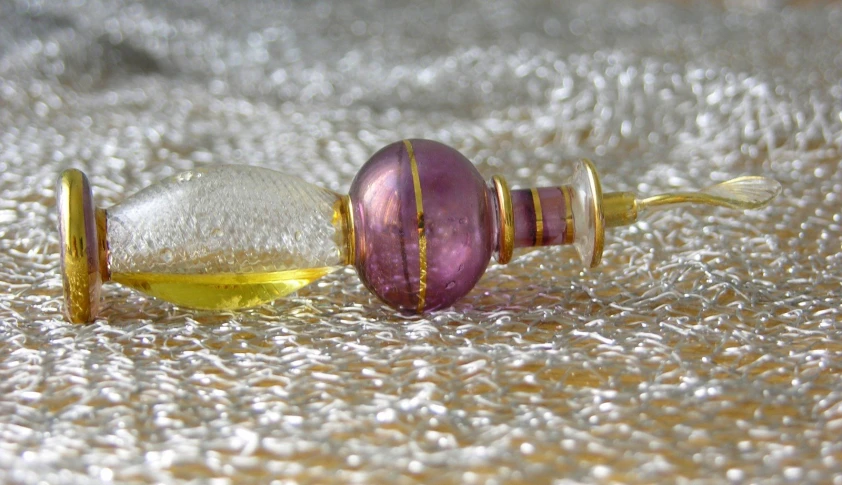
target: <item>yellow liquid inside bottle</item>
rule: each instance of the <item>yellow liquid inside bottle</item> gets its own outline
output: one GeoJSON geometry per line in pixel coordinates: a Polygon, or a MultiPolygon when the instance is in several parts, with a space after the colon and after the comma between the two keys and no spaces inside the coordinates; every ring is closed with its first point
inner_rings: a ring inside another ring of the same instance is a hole
{"type": "Polygon", "coordinates": [[[155,273],[116,273],[111,275],[111,280],[155,297],[186,307],[213,310],[228,310],[252,307],[283,297],[340,268],[338,267],[324,267],[262,273],[177,274],[155,273]]]}

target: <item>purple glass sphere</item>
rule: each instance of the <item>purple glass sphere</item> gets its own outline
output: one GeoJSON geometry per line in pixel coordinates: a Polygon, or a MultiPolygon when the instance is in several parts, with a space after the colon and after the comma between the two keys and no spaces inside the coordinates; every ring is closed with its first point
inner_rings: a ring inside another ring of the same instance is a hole
{"type": "Polygon", "coordinates": [[[495,220],[491,194],[476,168],[458,151],[440,143],[427,140],[406,140],[388,145],[376,153],[361,169],[353,181],[350,192],[353,209],[356,249],[355,265],[363,283],[387,304],[404,311],[421,312],[447,307],[470,291],[485,271],[495,248],[495,220]]]}

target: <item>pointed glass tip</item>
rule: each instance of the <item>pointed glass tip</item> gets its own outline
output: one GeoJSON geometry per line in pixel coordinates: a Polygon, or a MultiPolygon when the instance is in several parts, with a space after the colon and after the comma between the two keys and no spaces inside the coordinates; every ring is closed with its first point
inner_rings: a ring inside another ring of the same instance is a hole
{"type": "Polygon", "coordinates": [[[779,195],[782,189],[781,185],[777,180],[756,176],[747,176],[737,178],[703,189],[701,192],[717,199],[717,203],[735,209],[748,210],[761,208],[767,205],[779,195]]]}
{"type": "Polygon", "coordinates": [[[777,180],[756,176],[745,176],[733,179],[702,189],[697,192],[679,192],[663,194],[643,199],[637,201],[638,209],[643,210],[661,207],[688,204],[699,204],[723,207],[740,210],[749,210],[762,208],[770,203],[781,191],[781,185],[777,180]]]}
{"type": "Polygon", "coordinates": [[[746,176],[736,178],[693,192],[673,192],[640,199],[630,192],[614,192],[604,194],[604,214],[606,227],[624,226],[635,222],[642,213],[649,210],[666,209],[683,205],[694,204],[724,207],[739,210],[750,210],[763,208],[778,196],[782,189],[781,184],[775,180],[757,176],[746,176]]]}

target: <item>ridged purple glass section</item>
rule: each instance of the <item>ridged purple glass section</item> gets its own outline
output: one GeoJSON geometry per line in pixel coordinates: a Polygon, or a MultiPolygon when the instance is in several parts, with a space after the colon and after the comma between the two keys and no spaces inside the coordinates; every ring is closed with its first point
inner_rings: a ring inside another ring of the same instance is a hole
{"type": "Polygon", "coordinates": [[[512,190],[512,196],[515,233],[515,247],[551,246],[556,245],[571,244],[573,227],[568,224],[569,208],[562,187],[543,187],[536,190],[541,210],[536,210],[532,189],[522,189],[512,190]],[[539,230],[538,217],[539,212],[541,217],[540,229],[539,230]]]}
{"type": "Polygon", "coordinates": [[[484,272],[492,255],[496,233],[493,209],[487,186],[474,166],[456,150],[440,143],[427,140],[411,140],[391,144],[378,151],[361,169],[352,183],[350,194],[354,210],[356,242],[356,267],[361,279],[368,288],[389,305],[405,311],[427,311],[447,307],[470,291],[484,272]],[[421,190],[421,219],[416,198],[416,177],[421,190]],[[418,172],[413,174],[412,155],[418,172]],[[426,240],[426,249],[420,242],[426,240]]]}
{"type": "Polygon", "coordinates": [[[515,247],[531,247],[537,245],[536,242],[537,231],[536,226],[536,215],[531,190],[526,189],[511,190],[513,216],[515,231],[515,247]]]}

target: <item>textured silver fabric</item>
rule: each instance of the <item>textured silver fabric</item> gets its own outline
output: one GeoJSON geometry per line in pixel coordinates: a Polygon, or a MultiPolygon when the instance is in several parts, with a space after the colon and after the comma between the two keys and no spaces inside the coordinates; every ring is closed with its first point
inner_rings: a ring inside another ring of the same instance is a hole
{"type": "Polygon", "coordinates": [[[649,482],[832,482],[842,466],[842,257],[840,251],[842,192],[842,9],[817,2],[627,3],[610,1],[338,2],[50,2],[0,1],[0,481],[12,483],[183,482],[216,478],[220,484],[251,481],[444,483],[649,482]],[[500,173],[516,186],[559,184],[570,174],[569,158],[593,157],[607,189],[652,193],[693,188],[747,173],[781,180],[785,191],[770,208],[741,215],[725,209],[668,211],[609,234],[602,267],[583,272],[572,248],[532,251],[504,267],[493,266],[471,294],[452,309],[424,317],[403,317],[378,304],[350,270],[332,275],[289,299],[248,311],[223,314],[183,310],[113,285],[106,288],[102,318],[92,325],[70,325],[62,319],[54,197],[54,176],[68,166],[88,172],[99,204],[106,207],[180,170],[222,163],[248,163],[285,171],[343,192],[358,168],[379,146],[407,136],[438,139],[463,151],[486,177],[500,173]]]}

